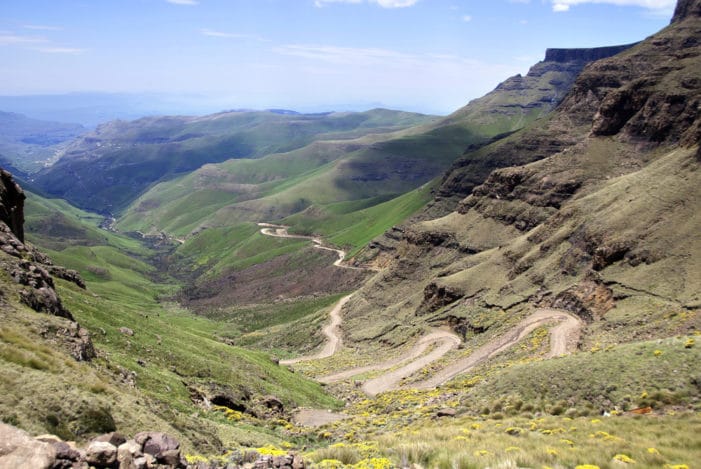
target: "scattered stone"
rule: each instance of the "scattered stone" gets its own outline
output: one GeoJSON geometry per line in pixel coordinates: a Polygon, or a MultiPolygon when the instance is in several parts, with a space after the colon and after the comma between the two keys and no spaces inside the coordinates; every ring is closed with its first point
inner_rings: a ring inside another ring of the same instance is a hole
{"type": "Polygon", "coordinates": [[[56,452],[56,457],[58,460],[77,461],[81,459],[81,453],[77,450],[67,443],[62,441],[56,441],[50,443],[54,448],[56,452]]]}
{"type": "Polygon", "coordinates": [[[101,435],[94,439],[93,441],[103,442],[107,442],[117,447],[125,443],[126,443],[127,439],[124,435],[118,432],[112,432],[105,434],[101,435]]]}
{"type": "Polygon", "coordinates": [[[282,412],[284,408],[282,401],[274,396],[271,395],[263,397],[262,404],[267,408],[276,412],[282,412]]]}
{"type": "Polygon", "coordinates": [[[97,355],[88,330],[84,328],[75,322],[71,322],[64,328],[59,328],[56,332],[56,336],[65,344],[73,358],[77,361],[89,361],[96,357],[97,355]]]}
{"type": "Polygon", "coordinates": [[[242,469],[305,469],[306,465],[302,457],[293,452],[280,456],[261,455],[256,451],[234,451],[224,464],[218,459],[210,461],[202,461],[189,465],[182,455],[180,449],[180,443],[174,438],[162,432],[140,432],[132,440],[117,432],[103,434],[92,440],[84,451],[77,449],[74,442],[65,442],[55,435],[43,435],[33,438],[21,430],[0,422],[0,469],[30,468],[35,469],[242,469]]]}
{"type": "Polygon", "coordinates": [[[179,459],[180,449],[180,445],[178,441],[172,437],[164,433],[158,432],[141,432],[136,435],[134,439],[136,443],[141,444],[144,454],[150,454],[160,461],[164,457],[172,455],[171,451],[177,451],[179,459]]]}
{"type": "Polygon", "coordinates": [[[92,441],[87,448],[85,459],[88,464],[100,467],[110,466],[117,462],[117,448],[109,442],[97,441],[92,441]]]}
{"type": "Polygon", "coordinates": [[[292,469],[305,469],[305,464],[303,459],[300,455],[296,454],[293,455],[292,469]]]}
{"type": "Polygon", "coordinates": [[[457,413],[456,409],[450,408],[445,408],[437,411],[436,414],[437,417],[455,417],[457,413]]]}
{"type": "Polygon", "coordinates": [[[125,327],[120,327],[119,330],[119,332],[123,334],[128,336],[132,336],[134,335],[134,331],[132,329],[125,327]]]}

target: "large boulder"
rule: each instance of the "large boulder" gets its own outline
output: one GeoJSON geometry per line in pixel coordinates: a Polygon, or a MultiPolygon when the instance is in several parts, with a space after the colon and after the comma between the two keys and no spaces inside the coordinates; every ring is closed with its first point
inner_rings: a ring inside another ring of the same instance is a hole
{"type": "Polygon", "coordinates": [[[181,457],[180,450],[180,443],[174,438],[164,433],[158,432],[142,432],[135,435],[134,440],[137,444],[141,445],[144,456],[152,455],[158,463],[167,465],[171,467],[186,467],[181,457]]]}
{"type": "Polygon", "coordinates": [[[18,468],[49,469],[53,467],[56,461],[56,451],[51,444],[33,439],[25,432],[9,425],[0,422],[0,468],[18,468]]]}
{"type": "Polygon", "coordinates": [[[85,461],[89,464],[98,467],[110,467],[116,463],[117,459],[117,447],[106,441],[92,441],[86,449],[85,461]]]}

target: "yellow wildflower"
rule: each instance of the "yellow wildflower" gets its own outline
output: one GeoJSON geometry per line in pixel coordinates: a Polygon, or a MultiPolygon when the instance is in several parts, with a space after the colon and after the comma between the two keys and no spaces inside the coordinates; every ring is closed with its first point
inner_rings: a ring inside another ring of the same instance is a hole
{"type": "Polygon", "coordinates": [[[625,454],[616,454],[613,459],[627,464],[634,464],[637,462],[629,456],[625,454]]]}

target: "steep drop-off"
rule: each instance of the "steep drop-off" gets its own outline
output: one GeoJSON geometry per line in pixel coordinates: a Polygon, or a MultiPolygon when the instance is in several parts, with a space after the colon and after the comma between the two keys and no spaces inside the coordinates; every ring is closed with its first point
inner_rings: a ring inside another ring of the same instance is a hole
{"type": "Polygon", "coordinates": [[[475,338],[498,328],[499,322],[516,320],[538,307],[554,307],[575,313],[588,323],[579,347],[586,350],[598,343],[616,343],[674,335],[699,328],[701,300],[699,290],[701,241],[699,143],[701,84],[697,76],[701,66],[701,21],[697,2],[681,2],[671,26],[618,55],[592,63],[578,77],[572,89],[552,116],[510,137],[465,155],[444,178],[435,203],[424,215],[425,221],[395,228],[373,244],[367,257],[391,266],[368,283],[350,302],[344,325],[346,342],[377,340],[400,345],[411,335],[429,325],[446,324],[475,338]],[[476,160],[483,163],[510,157],[520,165],[494,171],[481,184],[475,173],[476,160]],[[451,207],[441,198],[463,197],[455,210],[442,217],[429,219],[431,213],[451,207]]]}

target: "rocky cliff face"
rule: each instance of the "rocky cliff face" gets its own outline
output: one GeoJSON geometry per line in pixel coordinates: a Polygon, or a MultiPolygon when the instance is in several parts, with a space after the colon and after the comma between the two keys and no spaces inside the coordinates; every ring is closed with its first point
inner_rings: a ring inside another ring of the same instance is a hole
{"type": "Polygon", "coordinates": [[[20,242],[24,242],[24,204],[25,196],[22,190],[14,180],[9,172],[0,169],[0,220],[7,225],[20,242]]]}
{"type": "Polygon", "coordinates": [[[0,169],[0,268],[8,274],[14,285],[0,286],[0,291],[4,293],[3,306],[13,299],[6,297],[15,292],[19,301],[36,311],[64,318],[70,321],[57,330],[57,335],[77,360],[88,360],[96,356],[88,332],[73,321],[73,316],[63,305],[55,289],[53,276],[70,281],[85,289],[85,285],[77,272],[54,265],[48,257],[24,241],[24,232],[23,227],[25,194],[7,171],[0,169]]]}
{"type": "MultiPolygon", "coordinates": [[[[696,213],[701,202],[701,174],[697,146],[701,138],[701,84],[697,75],[701,65],[701,18],[697,2],[680,2],[673,25],[618,55],[588,64],[554,114],[533,126],[465,155],[444,178],[438,198],[461,197],[457,209],[442,217],[432,217],[392,231],[374,245],[391,265],[352,300],[348,316],[347,341],[377,339],[393,344],[427,324],[478,324],[485,316],[501,314],[518,318],[538,307],[558,307],[579,315],[588,324],[582,348],[607,334],[616,334],[617,341],[667,336],[699,328],[701,300],[691,279],[701,275],[697,260],[701,247],[701,220],[696,213]],[[665,321],[660,314],[671,309],[689,311],[681,321],[665,321]],[[378,328],[377,310],[386,324],[378,328]],[[487,167],[492,174],[479,179],[487,167]],[[498,168],[510,160],[512,167],[498,168]]],[[[566,58],[568,54],[552,52],[550,56],[566,58]]],[[[428,213],[443,203],[438,199],[428,213]]]]}
{"type": "MultiPolygon", "coordinates": [[[[582,70],[592,61],[613,56],[634,46],[630,44],[618,46],[583,49],[547,49],[544,60],[531,67],[526,76],[517,75],[498,85],[496,89],[484,97],[472,102],[455,114],[470,119],[483,119],[484,107],[489,106],[493,115],[530,115],[536,118],[543,118],[553,111],[569,93],[582,70]]],[[[458,201],[466,196],[496,168],[526,163],[547,157],[572,144],[572,140],[569,136],[571,129],[563,128],[557,123],[545,132],[542,126],[528,131],[517,139],[507,133],[499,135],[491,141],[492,145],[474,146],[466,149],[464,155],[453,163],[453,167],[446,173],[438,190],[432,213],[433,216],[444,214],[453,209],[458,201]]]]}
{"type": "Polygon", "coordinates": [[[701,17],[701,1],[697,0],[678,0],[678,2],[672,20],[672,24],[680,22],[688,18],[701,17]]]}
{"type": "Polygon", "coordinates": [[[576,62],[582,62],[587,63],[614,56],[634,46],[635,44],[593,48],[551,48],[546,50],[545,58],[544,62],[555,62],[559,63],[576,62]]]}

